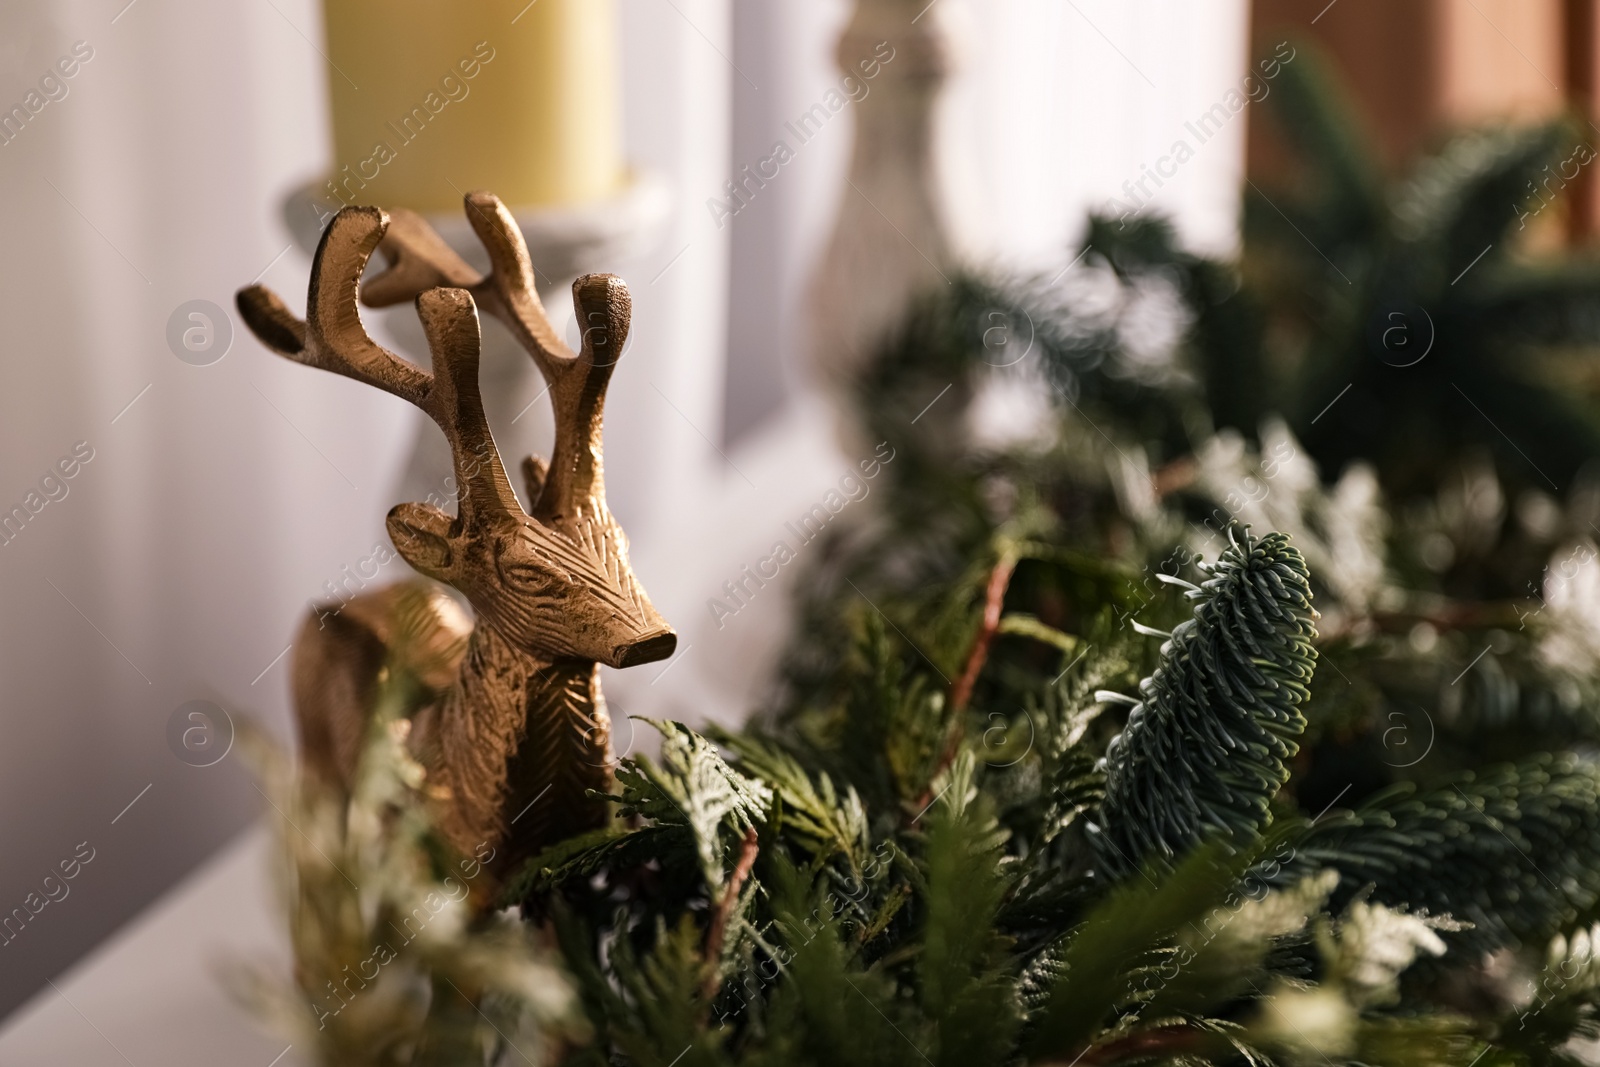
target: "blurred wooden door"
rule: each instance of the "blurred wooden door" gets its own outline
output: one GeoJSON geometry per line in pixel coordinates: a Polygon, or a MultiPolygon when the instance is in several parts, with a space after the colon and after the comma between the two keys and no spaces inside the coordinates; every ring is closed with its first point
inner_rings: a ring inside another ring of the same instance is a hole
{"type": "MultiPolygon", "coordinates": [[[[1524,122],[1552,118],[1570,105],[1578,121],[1579,138],[1600,144],[1600,129],[1595,126],[1596,0],[1254,0],[1251,24],[1253,53],[1264,54],[1285,37],[1315,43],[1330,61],[1376,143],[1382,163],[1392,174],[1451,129],[1494,121],[1524,122]]],[[[1269,119],[1250,123],[1247,167],[1254,179],[1270,182],[1282,174],[1287,158],[1269,119]]],[[[1596,230],[1596,181],[1586,169],[1566,203],[1565,229],[1570,239],[1590,238],[1596,230]]]]}

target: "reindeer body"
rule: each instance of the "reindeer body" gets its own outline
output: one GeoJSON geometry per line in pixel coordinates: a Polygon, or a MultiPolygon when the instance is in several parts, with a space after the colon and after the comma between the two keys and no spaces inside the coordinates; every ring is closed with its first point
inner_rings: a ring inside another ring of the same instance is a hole
{"type": "Polygon", "coordinates": [[[337,611],[313,611],[295,641],[290,668],[304,763],[323,780],[347,785],[353,778],[367,731],[381,670],[401,666],[421,683],[427,697],[412,719],[411,747],[429,772],[432,784],[448,796],[440,829],[461,853],[482,855],[485,843],[496,848],[495,867],[512,866],[549,842],[602,825],[606,812],[588,799],[588,790],[608,791],[611,780],[610,725],[595,661],[555,660],[524,654],[489,626],[475,628],[456,602],[435,583],[421,580],[401,583],[350,599],[337,611]]]}
{"type": "Polygon", "coordinates": [[[555,334],[544,315],[521,234],[497,198],[476,192],[467,197],[468,216],[490,254],[491,273],[480,278],[415,214],[347,207],[328,225],[314,261],[305,322],[296,319],[275,295],[257,285],[240,292],[237,303],[246,322],[263,342],[289,358],[365,381],[411,401],[430,415],[449,438],[456,464],[458,515],[423,504],[401,504],[389,512],[388,529],[398,551],[419,573],[462,592],[475,610],[473,621],[437,583],[410,582],[356,597],[335,611],[314,612],[295,643],[292,679],[305,766],[334,785],[349,787],[367,731],[379,672],[399,660],[430,693],[413,720],[410,741],[440,802],[440,830],[464,854],[492,847],[500,870],[567,836],[604,824],[607,809],[588,794],[611,788],[610,725],[599,683],[599,664],[625,667],[670,656],[677,641],[631,573],[624,534],[609,514],[604,495],[600,432],[605,387],[626,337],[631,309],[625,285],[611,275],[589,275],[574,283],[574,305],[586,325],[581,353],[573,353],[555,334]],[[503,319],[545,375],[556,416],[556,439],[549,465],[531,458],[523,465],[531,507],[525,512],[512,491],[484,415],[477,383],[479,305],[503,319]],[[358,279],[380,241],[391,267],[367,283],[361,298],[374,307],[414,298],[434,357],[432,375],[380,347],[364,332],[356,302],[358,279]]]}

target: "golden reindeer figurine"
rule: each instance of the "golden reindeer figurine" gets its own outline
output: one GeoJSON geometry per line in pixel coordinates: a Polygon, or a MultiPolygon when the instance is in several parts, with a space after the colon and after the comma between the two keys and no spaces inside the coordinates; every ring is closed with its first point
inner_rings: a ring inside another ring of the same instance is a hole
{"type": "Polygon", "coordinates": [[[489,255],[491,272],[481,277],[414,213],[357,206],[343,209],[327,227],[313,261],[304,323],[261,285],[241,290],[236,300],[244,320],[263,343],[292,360],[352,377],[403,398],[425,411],[444,432],[453,453],[458,492],[457,517],[423,503],[400,503],[387,516],[387,528],[400,555],[421,574],[460,590],[477,614],[475,628],[442,589],[411,583],[356,597],[336,612],[313,614],[295,643],[292,675],[302,751],[308,770],[348,788],[367,730],[377,675],[391,655],[409,656],[415,673],[439,695],[413,717],[410,744],[443,798],[441,828],[454,846],[467,854],[488,843],[501,870],[545,846],[605,822],[605,806],[585,793],[611,787],[609,719],[599,685],[599,664],[621,668],[669,657],[677,641],[631,573],[625,536],[608,511],[603,484],[601,426],[605,389],[630,327],[631,299],[621,279],[590,274],[573,283],[575,310],[587,327],[576,355],[553,331],[535,288],[533,270],[521,233],[497,197],[475,192],[466,198],[467,216],[489,255]],[[531,355],[549,386],[557,429],[549,465],[531,457],[523,463],[532,514],[524,511],[511,488],[484,414],[479,389],[479,306],[502,321],[531,355]],[[365,331],[357,306],[357,284],[373,250],[382,247],[390,267],[365,284],[360,297],[372,307],[414,300],[432,353],[432,374],[380,347],[365,331]]]}

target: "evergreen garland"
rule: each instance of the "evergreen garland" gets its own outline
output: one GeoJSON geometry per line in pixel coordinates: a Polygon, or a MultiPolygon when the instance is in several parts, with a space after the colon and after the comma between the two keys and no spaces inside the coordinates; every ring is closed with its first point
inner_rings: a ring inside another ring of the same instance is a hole
{"type": "Polygon", "coordinates": [[[782,692],[745,728],[702,732],[663,720],[660,755],[623,760],[609,825],[555,845],[491,888],[480,881],[363,984],[348,977],[406,915],[460,886],[463,864],[430,832],[428,787],[402,745],[411,680],[390,671],[358,791],[347,806],[304,794],[268,759],[289,853],[297,969],[287,985],[254,976],[247,991],[297,1042],[329,1063],[656,1065],[947,1064],[1568,1065],[1571,1039],[1600,1036],[1600,773],[1591,753],[1600,736],[1600,492],[1577,473],[1600,452],[1583,396],[1569,389],[1555,433],[1532,458],[1571,492],[1562,497],[1436,395],[1414,396],[1368,359],[1365,324],[1394,297],[1442,302],[1438,362],[1530,435],[1526,406],[1563,388],[1547,362],[1518,366],[1503,341],[1513,321],[1540,343],[1592,341],[1600,292],[1570,263],[1537,270],[1493,251],[1458,293],[1441,281],[1480,240],[1509,240],[1507,201],[1556,140],[1555,128],[1470,134],[1389,196],[1309,55],[1285,69],[1276,97],[1319,164],[1305,200],[1284,206],[1352,281],[1333,284],[1325,261],[1249,210],[1244,260],[1226,264],[1182,251],[1164,222],[1092,223],[1083,267],[1118,296],[1091,309],[1068,287],[965,278],[919,305],[858,385],[861,423],[897,449],[871,521],[841,520],[813,554],[782,692]],[[978,445],[962,436],[998,372],[984,346],[996,312],[1034,325],[1037,361],[1008,370],[1051,404],[1041,439],[978,445]],[[1132,343],[1130,316],[1152,298],[1180,324],[1158,360],[1132,343]],[[1334,369],[1358,381],[1332,423],[1312,417],[1334,369]]]}
{"type": "Polygon", "coordinates": [[[1289,776],[1287,763],[1306,724],[1300,707],[1307,699],[1316,656],[1310,586],[1303,558],[1282,534],[1272,533],[1258,540],[1229,530],[1230,543],[1201,586],[1190,586],[1185,596],[1197,602],[1193,618],[1178,624],[1161,648],[1161,666],[1139,686],[1142,700],[1131,709],[1124,731],[1110,742],[1106,754],[1106,791],[1095,845],[1105,870],[1124,876],[1146,861],[1169,863],[1214,832],[1248,838],[1266,826],[1270,801],[1289,776]]]}

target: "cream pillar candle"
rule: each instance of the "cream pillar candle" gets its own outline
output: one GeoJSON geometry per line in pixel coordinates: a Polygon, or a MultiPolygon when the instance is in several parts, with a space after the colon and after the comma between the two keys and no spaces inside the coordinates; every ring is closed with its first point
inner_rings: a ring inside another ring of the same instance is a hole
{"type": "Polygon", "coordinates": [[[459,211],[463,192],[488,188],[514,207],[573,204],[614,194],[623,180],[613,0],[324,0],[335,150],[331,179],[323,191],[335,204],[373,203],[430,212],[459,211]]]}

